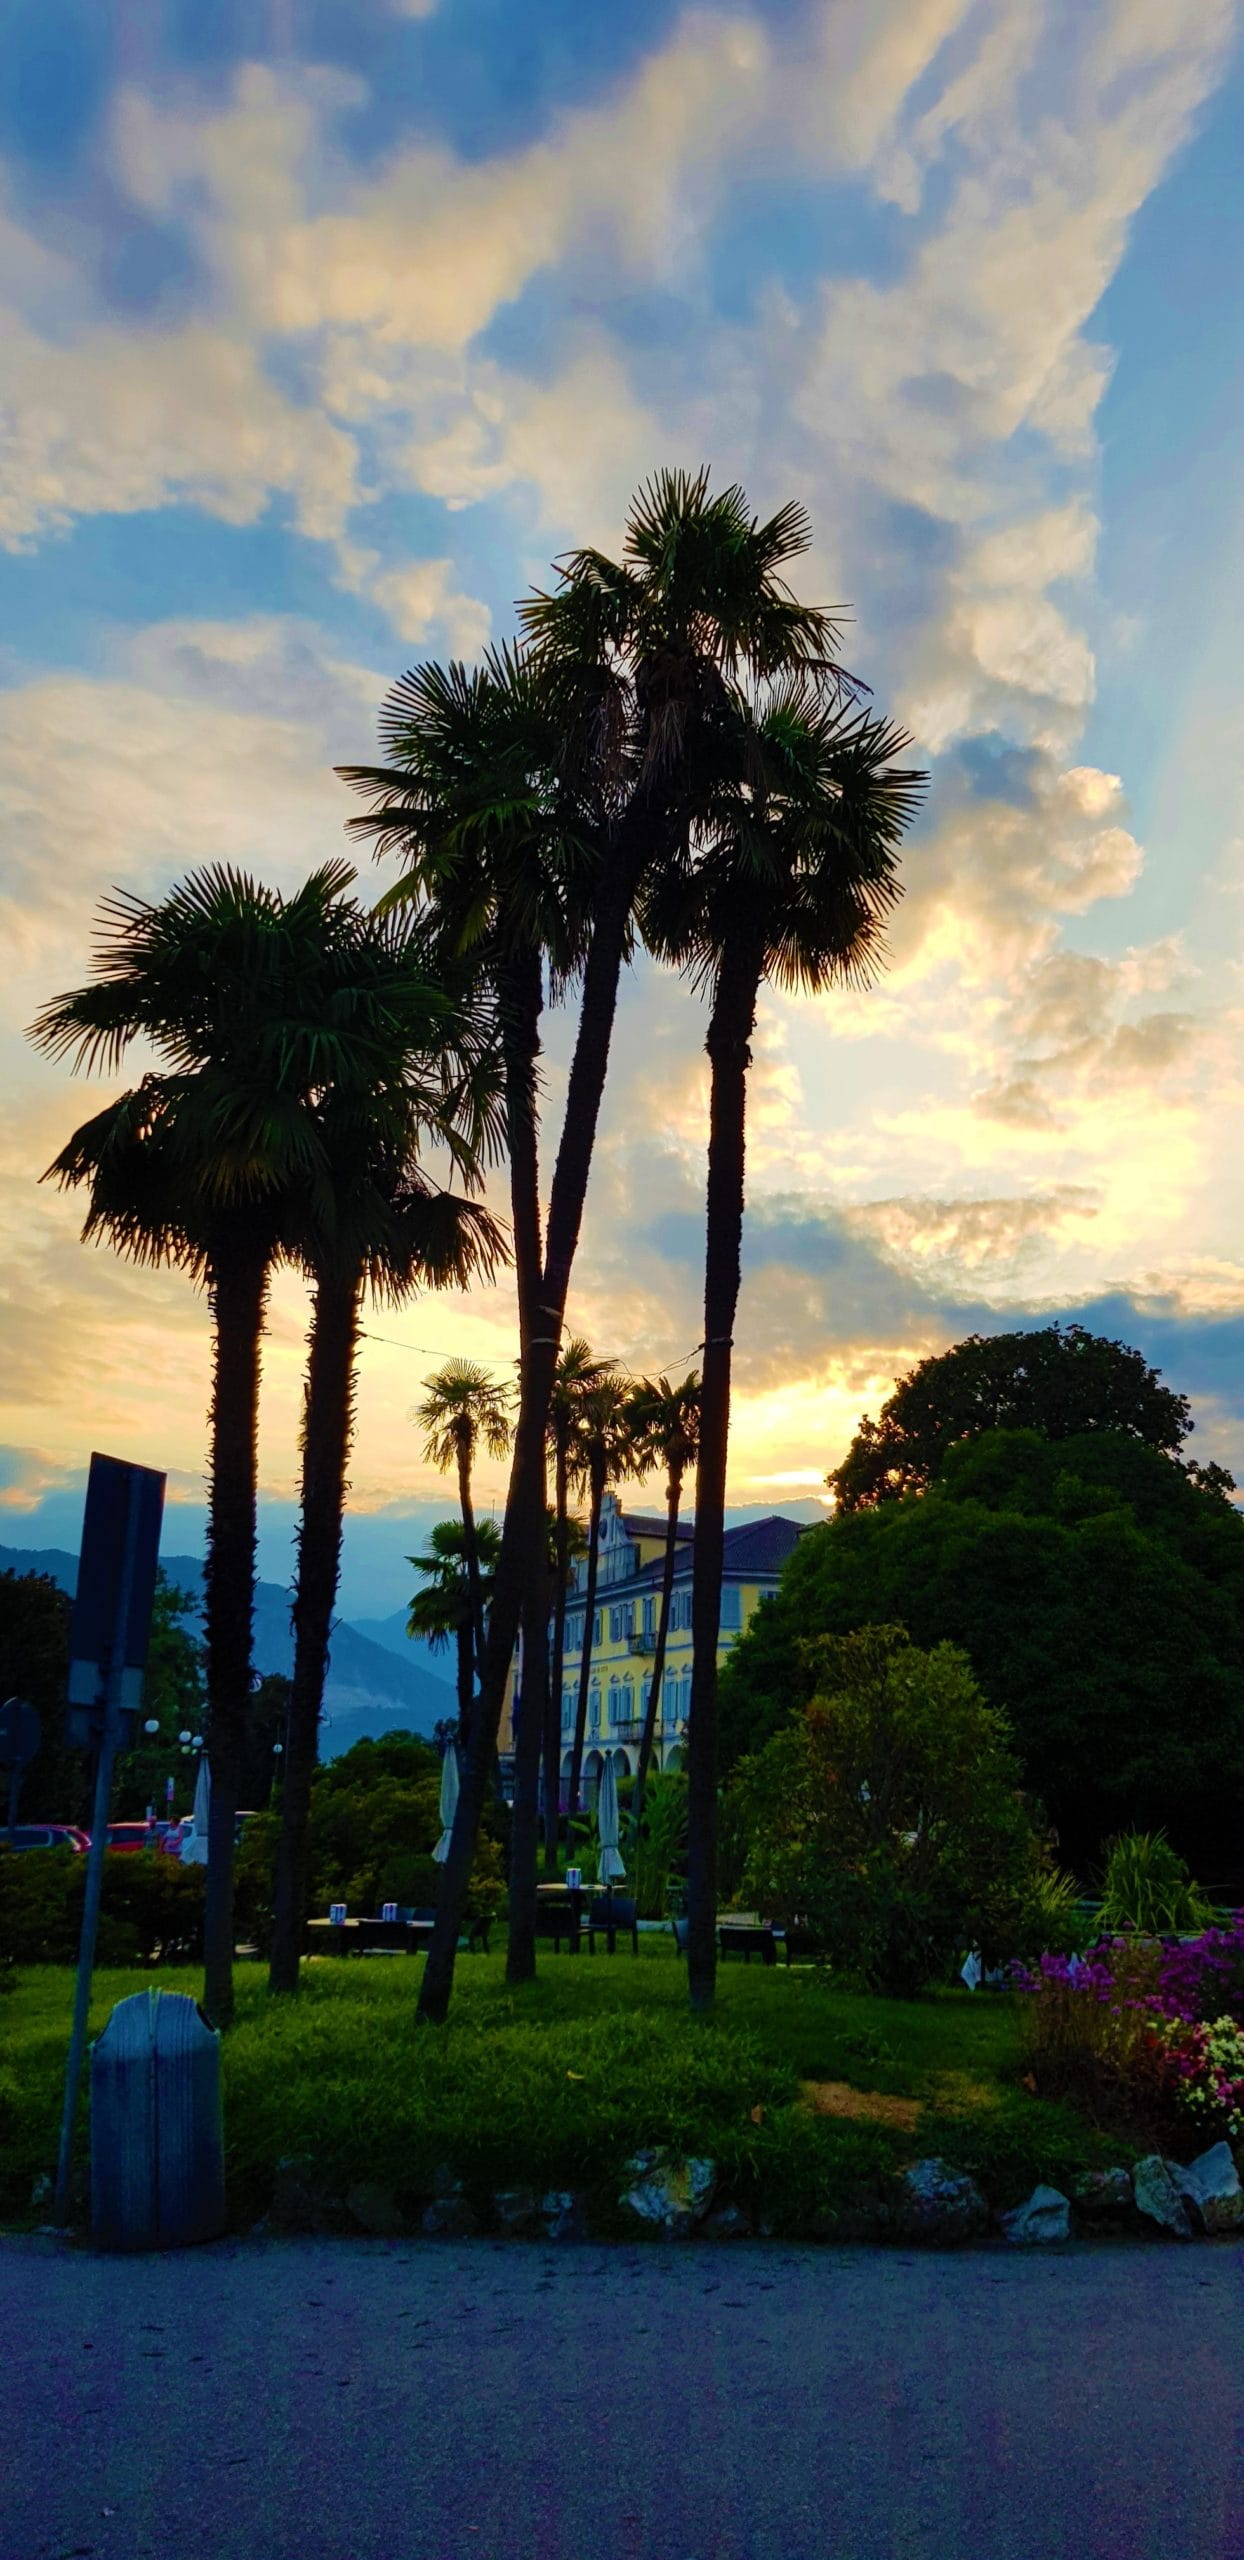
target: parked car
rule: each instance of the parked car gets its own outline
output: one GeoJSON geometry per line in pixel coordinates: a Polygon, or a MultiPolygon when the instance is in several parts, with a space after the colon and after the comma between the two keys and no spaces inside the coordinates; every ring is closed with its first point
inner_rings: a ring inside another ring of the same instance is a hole
{"type": "Polygon", "coordinates": [[[56,1848],[82,1854],[90,1848],[89,1835],[77,1826],[69,1824],[18,1824],[11,1838],[7,1828],[0,1827],[0,1847],[21,1850],[56,1848]]]}
{"type": "Polygon", "coordinates": [[[109,1852],[138,1853],[158,1847],[161,1826],[155,1822],[124,1820],[109,1822],[106,1845],[109,1852]]]}

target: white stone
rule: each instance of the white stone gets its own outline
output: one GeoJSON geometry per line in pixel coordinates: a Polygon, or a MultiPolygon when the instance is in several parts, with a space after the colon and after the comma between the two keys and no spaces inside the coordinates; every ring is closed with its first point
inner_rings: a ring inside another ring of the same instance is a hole
{"type": "Polygon", "coordinates": [[[1211,2236],[1238,2228],[1244,2213],[1244,2194],[1229,2144],[1223,2139],[1186,2166],[1172,2165],[1172,2176],[1196,2226],[1211,2236]]]}
{"type": "Polygon", "coordinates": [[[1058,2244],[1071,2238],[1071,2202],[1062,2192],[1040,2183],[1034,2189],[1027,2202],[1002,2217],[1002,2225],[1008,2239],[1013,2244],[1026,2246],[1058,2244]]]}
{"type": "Polygon", "coordinates": [[[627,2163],[627,2174],[633,2180],[620,2199],[623,2209],[638,2222],[672,2237],[686,2237],[702,2221],[712,2202],[716,2184],[716,2164],[709,2159],[682,2158],[662,2150],[646,2150],[627,2163]]]}
{"type": "Polygon", "coordinates": [[[1135,2204],[1142,2217],[1173,2237],[1186,2240],[1192,2238],[1192,2230],[1182,2198],[1169,2164],[1159,2155],[1154,2154],[1137,2161],[1132,2173],[1135,2204]]]}
{"type": "Polygon", "coordinates": [[[932,2246],[954,2245],[981,2235],[987,2227],[989,2216],[985,2199],[971,2177],[958,2173],[940,2158],[929,2158],[913,2165],[899,2177],[893,2221],[897,2237],[932,2246]]]}

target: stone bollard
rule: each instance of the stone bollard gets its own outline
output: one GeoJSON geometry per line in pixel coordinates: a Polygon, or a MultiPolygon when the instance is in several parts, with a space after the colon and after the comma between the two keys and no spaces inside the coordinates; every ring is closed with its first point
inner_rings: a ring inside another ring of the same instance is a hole
{"type": "Polygon", "coordinates": [[[152,1990],[119,2002],[91,2051],[91,2225],[98,2246],[119,2249],[170,2248],[216,2237],[225,2225],[220,2040],[191,1997],[152,1990]]]}

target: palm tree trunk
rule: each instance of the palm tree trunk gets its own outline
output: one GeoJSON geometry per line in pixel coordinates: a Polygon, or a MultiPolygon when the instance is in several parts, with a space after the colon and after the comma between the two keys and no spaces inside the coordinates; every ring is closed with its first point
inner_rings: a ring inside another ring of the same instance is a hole
{"type": "Polygon", "coordinates": [[[730,1404],[732,1337],[739,1290],[744,1194],[746,1080],[763,955],[750,942],[725,950],[706,1044],[711,1065],[705,1280],[705,1343],[696,1493],[692,1615],[693,1656],[688,1758],[688,1918],[689,1991],[693,2011],[709,2008],[715,1993],[718,1746],[717,1717],[717,1665],[730,1404]]]}
{"type": "MultiPolygon", "coordinates": [[[[471,1486],[471,1450],[465,1430],[458,1439],[458,1483],[463,1532],[463,1549],[466,1566],[470,1607],[470,1632],[475,1664],[482,1668],[483,1652],[483,1610],[477,1538],[471,1486]]],[[[473,1696],[473,1680],[468,1676],[465,1692],[459,1675],[459,1752],[464,1752],[468,1745],[473,1696]]]]}
{"type": "MultiPolygon", "coordinates": [[[[650,815],[641,808],[625,826],[600,886],[584,981],[577,1037],[550,1205],[543,1278],[529,1305],[531,1324],[524,1341],[519,1409],[502,1537],[489,1613],[484,1672],[450,1850],[442,1871],[435,1929],[424,1968],[418,2013],[424,2022],[441,2023],[448,2014],[460,1928],[525,1590],[543,1566],[546,1535],[543,1493],[547,1426],[569,1282],[581,1224],[616,1007],[630,912],[651,839],[650,815]]],[[[522,1249],[516,1232],[516,1262],[522,1249]]]]}
{"type": "Polygon", "coordinates": [[[548,1578],[546,1569],[532,1576],[525,1598],[522,1619],[521,1705],[515,1752],[515,1783],[512,1815],[509,1914],[506,1979],[511,1985],[534,1979],[540,1771],[547,1707],[548,1673],[548,1578]]]}
{"type": "Polygon", "coordinates": [[[463,1751],[469,1733],[474,1691],[475,1642],[471,1625],[465,1617],[456,1628],[458,1727],[458,1750],[463,1751]]]}
{"type": "Polygon", "coordinates": [[[256,1539],[258,1390],[269,1258],[265,1242],[232,1247],[212,1265],[211,1290],[214,1337],[209,1506],[204,1591],[207,1710],[206,1745],[211,1782],[204,1932],[205,1965],[203,2007],[214,2025],[227,2026],[233,2017],[234,1854],[239,1775],[252,1694],[252,1642],[256,1539]]]}
{"type": "Polygon", "coordinates": [[[592,1477],[587,1565],[584,1601],[584,1632],[568,1794],[568,1809],[572,1816],[580,1810],[580,1793],[592,1659],[600,1525],[604,1486],[592,1477]]]}
{"type": "Polygon", "coordinates": [[[544,1866],[547,1877],[557,1874],[560,1824],[561,1704],[564,1673],[568,1542],[568,1456],[563,1429],[556,1432],[555,1477],[555,1575],[552,1664],[546,1708],[544,1748],[544,1795],[545,1811],[544,1866]]]}
{"type": "Polygon", "coordinates": [[[338,1588],[347,1461],[353,1425],[353,1395],[360,1289],[357,1266],[318,1276],[311,1333],[304,1434],[297,1582],[293,1613],[295,1654],[288,1724],[269,1987],[272,1992],[296,1992],[305,1925],[309,1812],[332,1618],[338,1588]]]}
{"type": "Polygon", "coordinates": [[[652,1678],[647,1700],[638,1767],[632,1802],[632,1820],[635,1839],[639,1837],[647,1781],[654,1748],[656,1725],[664,1671],[677,1551],[677,1534],[682,1484],[681,1469],[671,1469],[667,1489],[668,1514],[660,1609],[652,1678]]]}

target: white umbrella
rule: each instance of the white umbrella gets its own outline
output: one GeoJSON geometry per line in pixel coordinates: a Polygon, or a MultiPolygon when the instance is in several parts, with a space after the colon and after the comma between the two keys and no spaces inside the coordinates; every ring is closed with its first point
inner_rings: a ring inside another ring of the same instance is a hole
{"type": "Polygon", "coordinates": [[[442,1831],[432,1854],[436,1863],[444,1863],[448,1858],[459,1793],[459,1773],[456,1747],[451,1742],[443,1757],[439,1808],[442,1831]]]}
{"type": "Polygon", "coordinates": [[[615,1758],[610,1753],[605,1759],[599,1782],[596,1811],[599,1843],[598,1880],[604,1885],[624,1877],[625,1871],[619,1852],[619,1815],[615,1758]]]}
{"type": "Polygon", "coordinates": [[[208,1833],[210,1798],[210,1773],[207,1755],[203,1753],[200,1758],[196,1782],[191,1830],[184,1836],[181,1848],[181,1862],[206,1864],[208,1859],[208,1833]]]}

